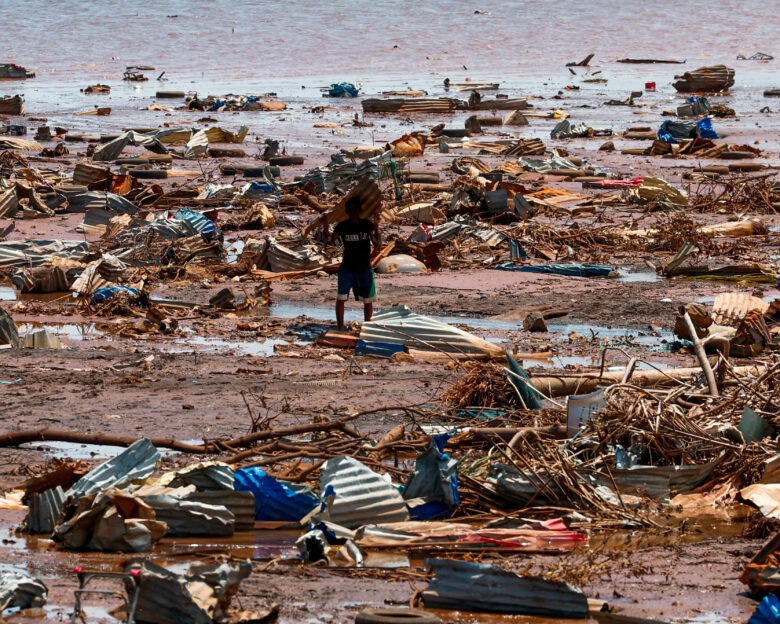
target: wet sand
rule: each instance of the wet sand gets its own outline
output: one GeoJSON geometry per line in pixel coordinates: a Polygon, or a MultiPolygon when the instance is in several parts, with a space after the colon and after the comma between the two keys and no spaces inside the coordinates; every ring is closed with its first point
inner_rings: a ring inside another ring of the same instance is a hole
{"type": "MultiPolygon", "coordinates": [[[[727,142],[760,146],[766,166],[780,167],[780,118],[778,100],[762,97],[764,89],[780,86],[775,62],[735,61],[736,54],[760,51],[780,57],[777,16],[764,2],[660,3],[498,2],[454,6],[441,0],[415,3],[168,2],[47,3],[6,0],[0,7],[0,21],[17,25],[0,61],[14,61],[38,72],[34,81],[0,81],[0,95],[24,94],[27,116],[6,118],[10,124],[62,126],[71,132],[110,136],[130,127],[193,126],[249,127],[245,158],[218,161],[258,165],[263,139],[277,139],[288,153],[306,155],[305,165],[283,169],[285,180],[326,162],[338,149],[389,142],[404,133],[441,123],[460,129],[470,113],[414,117],[364,115],[358,100],[324,100],[319,88],[345,79],[363,82],[362,96],[375,97],[386,89],[425,89],[432,97],[469,95],[444,90],[443,80],[498,81],[507,97],[531,97],[535,111],[567,110],[571,119],[620,132],[631,126],[656,126],[685,98],[670,87],[674,74],[721,62],[737,69],[737,86],[710,101],[735,108],[736,118],[714,120],[727,142]],[[274,93],[289,106],[285,112],[147,111],[157,89],[179,89],[200,94],[274,93]],[[122,83],[122,70],[135,62],[155,66],[147,83],[122,83]],[[685,65],[620,65],[615,59],[626,56],[688,59],[685,65]],[[623,99],[650,80],[658,84],[632,107],[603,105],[608,99],[623,99]],[[111,84],[110,96],[86,96],[78,90],[96,82],[111,84]],[[110,117],[74,116],[95,106],[111,106],[110,117]],[[597,53],[590,68],[565,68],[591,52],[597,53]],[[312,127],[322,121],[339,124],[333,129],[312,127]],[[594,76],[608,79],[606,84],[584,83],[594,76]],[[353,126],[354,114],[370,126],[353,126]]],[[[43,427],[132,436],[166,435],[188,441],[243,435],[250,425],[241,392],[265,396],[278,412],[278,426],[307,422],[316,415],[395,405],[431,404],[459,374],[444,364],[399,363],[363,358],[311,346],[312,335],[332,324],[335,277],[274,283],[271,308],[182,322],[177,336],[123,336],[111,319],[86,316],[62,297],[20,295],[0,281],[0,305],[12,314],[23,333],[44,325],[62,337],[63,351],[0,350],[0,380],[22,380],[2,389],[3,431],[43,427]],[[149,365],[111,368],[153,354],[149,365]]],[[[628,256],[611,259],[624,276],[617,279],[589,279],[456,268],[433,274],[378,276],[378,309],[397,303],[462,326],[509,349],[554,353],[550,361],[523,361],[528,371],[571,371],[598,366],[604,347],[616,346],[657,366],[691,366],[694,355],[669,350],[674,313],[680,304],[726,292],[754,293],[754,285],[657,279],[644,263],[658,258],[628,256]],[[492,319],[530,304],[569,308],[568,316],[549,322],[549,333],[524,332],[521,322],[492,319]]],[[[763,540],[743,537],[744,523],[721,518],[706,530],[693,526],[685,539],[674,533],[645,541],[627,529],[590,539],[616,542],[587,553],[495,559],[508,568],[569,569],[586,592],[639,617],[705,624],[745,620],[756,607],[735,578],[763,540]]],[[[243,608],[281,604],[280,622],[347,622],[364,606],[406,605],[413,592],[406,581],[306,569],[291,563],[253,574],[240,588],[243,608]]],[[[50,605],[34,621],[61,621],[72,603],[75,563],[114,570],[126,556],[49,552],[44,544],[14,532],[23,514],[2,511],[4,565],[40,575],[50,588],[50,605]]],[[[549,148],[560,147],[609,174],[659,175],[680,188],[691,188],[681,175],[693,165],[723,163],[622,155],[619,149],[647,144],[615,136],[616,153],[597,152],[605,138],[550,140],[553,119],[532,119],[526,128],[489,130],[482,139],[541,137],[549,148]]],[[[98,462],[106,449],[41,443],[24,449],[0,449],[0,474],[6,491],[59,456],[98,462]]],[[[265,562],[277,556],[292,557],[294,535],[260,531],[236,537],[231,543],[165,542],[155,554],[161,556],[211,546],[265,562]]],[[[83,215],[75,214],[39,221],[18,221],[10,239],[82,239],[74,230],[83,215]]],[[[228,283],[193,281],[153,283],[152,296],[202,303],[228,283]]],[[[762,216],[775,232],[749,247],[750,256],[763,260],[778,258],[777,215],[762,216]]],[[[440,612],[446,622],[547,623],[541,619],[440,612]]],[[[439,170],[449,180],[449,160],[470,151],[442,154],[431,151],[411,161],[411,168],[439,170]]],[[[86,143],[65,143],[71,154],[32,165],[67,172],[86,153],[86,143]]],[[[399,422],[385,415],[357,420],[356,428],[376,439],[399,422]]],[[[634,212],[607,215],[608,220],[652,225],[655,216],[634,212]]],[[[543,183],[579,193],[582,186],[547,176],[543,183]]],[[[593,218],[551,220],[560,228],[594,223],[593,218]]],[[[183,466],[196,458],[169,454],[163,467],[183,466]]],[[[164,189],[197,183],[195,177],[164,181],[164,189]]],[[[701,224],[724,221],[728,215],[694,215],[701,224]]],[[[764,286],[760,294],[769,300],[780,295],[777,288],[764,286]]],[[[389,226],[388,235],[409,234],[411,227],[389,226]]],[[[624,356],[611,352],[606,365],[625,364],[624,356]]],[[[350,303],[347,320],[359,321],[361,311],[350,303]]],[[[731,262],[740,255],[733,251],[714,258],[731,262]]],[[[128,148],[122,156],[143,155],[141,148],[128,148]]],[[[98,607],[93,619],[113,621],[98,607]]],[[[237,232],[229,240],[258,233],[237,232]]]]}

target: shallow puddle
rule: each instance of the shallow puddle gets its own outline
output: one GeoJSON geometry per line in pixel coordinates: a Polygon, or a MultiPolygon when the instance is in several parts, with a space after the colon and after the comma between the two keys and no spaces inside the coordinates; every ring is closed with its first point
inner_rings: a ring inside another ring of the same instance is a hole
{"type": "Polygon", "coordinates": [[[63,323],[43,323],[31,322],[29,323],[22,323],[17,326],[20,336],[42,328],[48,330],[61,338],[65,338],[72,341],[82,341],[100,338],[104,336],[103,332],[97,328],[96,324],[92,323],[75,324],[63,323]]]}

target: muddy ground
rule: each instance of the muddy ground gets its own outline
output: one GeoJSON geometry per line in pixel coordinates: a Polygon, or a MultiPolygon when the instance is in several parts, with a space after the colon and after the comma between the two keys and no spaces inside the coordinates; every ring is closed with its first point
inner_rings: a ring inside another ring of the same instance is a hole
{"type": "MultiPolygon", "coordinates": [[[[354,357],[351,352],[314,346],[314,336],[334,325],[335,276],[323,276],[273,283],[270,307],[220,314],[216,319],[181,318],[178,331],[166,336],[130,332],[124,319],[93,316],[70,302],[68,295],[19,295],[4,275],[0,282],[0,306],[11,314],[23,334],[43,325],[61,337],[63,350],[0,350],[0,382],[0,408],[3,432],[47,427],[84,433],[174,438],[189,441],[234,437],[250,431],[250,410],[272,417],[276,427],[309,422],[314,418],[394,406],[437,405],[441,393],[461,374],[451,363],[400,362],[354,357]]],[[[709,303],[721,292],[749,293],[771,300],[780,295],[776,286],[659,279],[653,268],[665,255],[623,253],[608,259],[621,277],[592,279],[497,271],[478,262],[459,264],[455,253],[449,268],[437,273],[377,276],[377,310],[399,304],[459,326],[513,351],[552,354],[543,358],[523,357],[522,364],[531,373],[596,370],[606,347],[606,366],[620,366],[633,356],[659,367],[694,366],[697,358],[677,346],[671,330],[678,305],[694,301],[709,303]],[[567,309],[567,315],[548,321],[548,332],[531,333],[521,328],[525,309],[540,306],[567,309]]],[[[736,577],[764,540],[747,536],[749,521],[709,509],[712,514],[655,533],[626,528],[590,534],[591,547],[560,554],[525,554],[481,559],[511,569],[553,573],[629,615],[657,620],[709,624],[745,621],[756,606],[736,577]]],[[[323,100],[318,94],[287,98],[291,105],[285,113],[215,113],[141,111],[155,99],[115,91],[112,114],[105,118],[73,117],[73,110],[92,107],[92,100],[66,110],[38,105],[28,96],[29,116],[7,118],[8,123],[68,125],[75,131],[110,135],[129,127],[162,125],[250,125],[245,158],[209,160],[206,172],[220,183],[234,179],[219,175],[217,164],[258,164],[264,138],[280,139],[285,150],[306,155],[306,165],[283,170],[285,181],[327,161],[333,152],[361,144],[382,144],[412,130],[429,128],[442,121],[459,129],[469,115],[363,118],[358,102],[323,100]],[[335,129],[311,128],[322,121],[338,123],[335,129]]],[[[398,574],[386,568],[361,571],[329,571],[296,562],[293,543],[300,531],[254,531],[229,540],[162,540],[153,557],[180,565],[205,553],[225,552],[255,559],[259,569],[241,586],[240,603],[246,609],[280,605],[280,622],[350,622],[363,606],[405,605],[423,582],[405,573],[419,573],[422,560],[405,561],[405,553],[392,553],[384,565],[402,565],[398,574]]],[[[76,563],[114,571],[127,556],[51,551],[49,542],[17,533],[24,512],[3,510],[0,514],[2,569],[25,569],[45,580],[50,592],[46,610],[8,621],[66,622],[77,582],[70,570],[76,563]]],[[[549,84],[504,91],[511,97],[543,93],[532,100],[538,112],[563,108],[599,127],[609,125],[617,132],[636,125],[658,126],[662,112],[682,103],[679,95],[647,92],[639,107],[605,107],[607,87],[557,92],[573,79],[565,71],[549,84]]],[[[613,137],[618,152],[597,152],[604,138],[551,141],[548,133],[556,121],[532,119],[528,128],[486,130],[485,140],[537,136],[615,176],[659,175],[680,188],[691,188],[681,176],[693,166],[723,162],[622,155],[619,150],[640,143],[613,137]]],[[[79,445],[35,443],[0,450],[0,481],[3,493],[51,465],[53,458],[83,460],[93,464],[114,451],[79,445]]],[[[754,88],[746,98],[737,95],[738,117],[718,122],[728,142],[761,146],[767,166],[780,166],[777,112],[757,113],[764,101],[754,88]]],[[[233,282],[217,278],[152,282],[151,296],[201,305],[227,284],[238,294],[253,292],[259,281],[233,282]]],[[[75,231],[82,214],[31,221],[15,220],[9,239],[82,239],[75,231]]],[[[649,227],[659,218],[636,207],[584,218],[542,215],[539,220],[562,230],[609,222],[649,227]]],[[[777,262],[779,217],[762,215],[771,233],[730,244],[744,247],[741,259],[777,262]]],[[[358,418],[352,425],[371,438],[379,438],[403,419],[397,411],[358,418]]],[[[86,143],[66,143],[71,153],[59,159],[30,159],[32,166],[68,173],[86,153],[86,143]]],[[[411,168],[441,171],[442,180],[453,180],[448,161],[469,151],[440,155],[435,149],[410,163],[411,168]]],[[[446,622],[544,622],[538,618],[440,612],[446,622]]],[[[273,233],[298,229],[301,210],[275,210],[278,221],[273,233]]],[[[541,175],[535,184],[584,193],[579,184],[541,175]]],[[[736,217],[728,211],[690,215],[699,224],[719,223],[736,217]]],[[[185,465],[201,457],[167,453],[162,470],[185,465]]],[[[198,174],[163,183],[165,190],[205,183],[198,174]]],[[[409,236],[413,225],[387,226],[386,238],[409,236]]],[[[360,322],[363,311],[353,301],[348,306],[348,322],[360,322]]],[[[267,233],[241,230],[225,236],[229,242],[267,233]]],[[[90,612],[91,621],[110,620],[104,603],[90,612]]],[[[432,96],[444,96],[439,79],[425,86],[432,96]]],[[[712,258],[713,264],[734,262],[734,254],[712,258]]],[[[140,148],[128,148],[122,156],[144,155],[140,148]]],[[[193,169],[191,162],[176,160],[173,167],[193,169]]],[[[611,89],[608,96],[625,96],[622,90],[611,89]]],[[[484,161],[496,165],[502,159],[486,156],[484,161]]],[[[505,249],[492,260],[508,260],[505,249]]]]}

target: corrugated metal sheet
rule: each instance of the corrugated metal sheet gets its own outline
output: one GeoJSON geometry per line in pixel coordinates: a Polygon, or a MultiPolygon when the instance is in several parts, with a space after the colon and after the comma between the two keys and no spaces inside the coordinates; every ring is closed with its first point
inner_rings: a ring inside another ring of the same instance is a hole
{"type": "Polygon", "coordinates": [[[99,465],[80,479],[66,492],[66,496],[71,496],[75,498],[96,493],[111,487],[118,487],[137,479],[142,479],[151,475],[160,459],[160,453],[148,438],[141,438],[132,444],[120,454],[99,465]]]}
{"type": "Polygon", "coordinates": [[[34,493],[30,494],[28,502],[29,510],[25,523],[26,531],[32,534],[51,534],[59,521],[62,508],[65,498],[65,494],[60,485],[40,493],[34,493]]]}
{"type": "Polygon", "coordinates": [[[142,501],[155,510],[155,520],[164,522],[168,527],[165,537],[190,536],[215,537],[232,535],[235,530],[235,516],[222,504],[207,504],[190,499],[184,500],[172,495],[150,495],[140,497],[142,501]]]}
{"type": "Polygon", "coordinates": [[[254,496],[251,492],[243,491],[212,490],[192,493],[186,497],[187,500],[212,505],[223,505],[232,513],[235,519],[235,531],[247,531],[252,530],[254,526],[255,514],[254,510],[255,504],[254,496]]]}
{"type": "Polygon", "coordinates": [[[5,218],[12,218],[19,210],[18,198],[17,198],[15,186],[14,186],[4,191],[0,191],[0,217],[5,218]]]}
{"type": "Polygon", "coordinates": [[[581,590],[565,583],[545,580],[540,577],[520,576],[495,566],[463,561],[430,559],[425,561],[426,566],[432,568],[435,574],[428,587],[422,594],[425,607],[459,610],[569,618],[588,618],[588,600],[581,590]]]}
{"type": "Polygon", "coordinates": [[[89,243],[82,241],[38,241],[26,240],[24,241],[8,241],[0,242],[0,267],[33,267],[42,265],[50,261],[51,257],[63,257],[78,261],[84,258],[89,251],[89,243]]]}
{"type": "Polygon", "coordinates": [[[449,113],[456,111],[456,104],[454,100],[447,98],[423,98],[407,99],[401,98],[383,99],[370,98],[362,100],[361,104],[364,112],[371,113],[401,113],[405,114],[418,113],[449,113]]]}
{"type": "Polygon", "coordinates": [[[492,355],[502,354],[503,350],[498,346],[445,323],[412,312],[405,306],[397,306],[375,315],[371,321],[363,324],[360,335],[361,339],[367,342],[380,342],[398,344],[423,350],[438,350],[450,353],[485,354],[492,355]]]}
{"type": "Polygon", "coordinates": [[[691,72],[686,72],[680,76],[674,76],[678,80],[672,84],[676,90],[682,92],[698,91],[703,92],[712,92],[725,91],[734,85],[735,70],[723,65],[701,67],[691,72]]]}
{"type": "Polygon", "coordinates": [[[40,150],[42,149],[41,144],[35,141],[13,137],[0,137],[0,148],[5,149],[16,149],[25,151],[40,150]]]}
{"type": "Polygon", "coordinates": [[[750,295],[739,293],[723,293],[716,296],[713,306],[712,316],[716,324],[734,326],[745,317],[746,314],[754,310],[758,310],[761,314],[765,314],[769,310],[770,304],[762,299],[750,295]]]}
{"type": "Polygon", "coordinates": [[[187,143],[184,152],[184,158],[196,158],[200,156],[205,155],[209,145],[209,139],[206,131],[202,130],[194,133],[187,143]]]}
{"type": "Polygon", "coordinates": [[[107,169],[91,165],[83,162],[76,163],[73,173],[73,184],[87,186],[92,183],[108,179],[112,176],[111,172],[107,169]]]}
{"type": "Polygon", "coordinates": [[[267,253],[268,261],[272,271],[277,272],[294,271],[315,269],[328,265],[328,259],[313,247],[309,246],[297,250],[293,250],[280,244],[272,237],[268,237],[268,246],[267,253]]]}
{"type": "Polygon", "coordinates": [[[234,487],[235,473],[234,469],[227,464],[217,461],[208,461],[194,464],[177,471],[164,474],[155,482],[161,485],[168,485],[172,487],[176,487],[193,485],[200,491],[222,490],[232,492],[234,487]]]}
{"type": "MultiPolygon", "coordinates": [[[[611,472],[614,480],[621,492],[628,493],[646,492],[651,498],[659,499],[692,489],[707,479],[714,469],[716,463],[712,462],[708,464],[680,466],[637,466],[627,469],[621,469],[613,468],[611,472]]],[[[605,477],[601,480],[605,486],[612,487],[610,477],[605,477]]]]}
{"type": "Polygon", "coordinates": [[[408,512],[405,503],[398,490],[387,480],[352,457],[343,456],[326,461],[323,465],[319,477],[320,496],[328,504],[328,514],[330,521],[348,528],[356,528],[362,525],[409,520],[408,512]]]}

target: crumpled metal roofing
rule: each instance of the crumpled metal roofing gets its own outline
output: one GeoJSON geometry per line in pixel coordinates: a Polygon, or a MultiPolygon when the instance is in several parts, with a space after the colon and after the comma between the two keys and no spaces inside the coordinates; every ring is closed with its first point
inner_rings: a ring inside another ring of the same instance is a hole
{"type": "Polygon", "coordinates": [[[467,332],[437,320],[414,313],[405,306],[397,306],[374,315],[371,321],[363,324],[359,337],[366,342],[379,342],[402,345],[422,350],[438,350],[450,353],[458,353],[492,355],[502,354],[503,350],[498,346],[475,336],[467,332]]]}
{"type": "Polygon", "coordinates": [[[51,241],[29,240],[0,242],[0,267],[33,267],[42,265],[50,261],[52,257],[61,257],[79,261],[83,259],[89,252],[89,243],[85,241],[67,241],[57,240],[51,241]]]}
{"type": "Polygon", "coordinates": [[[399,492],[389,481],[354,458],[345,456],[327,460],[322,467],[319,478],[320,498],[327,503],[329,521],[350,528],[355,528],[365,524],[373,524],[408,520],[409,516],[405,503],[399,492]]]}
{"type": "Polygon", "coordinates": [[[425,607],[470,611],[533,615],[566,618],[588,618],[588,600],[582,591],[568,584],[531,576],[520,576],[496,566],[464,561],[433,559],[427,559],[424,563],[436,573],[422,596],[425,607]]]}
{"type": "Polygon", "coordinates": [[[65,500],[65,494],[60,485],[42,492],[30,494],[28,502],[29,511],[25,523],[26,531],[32,534],[51,534],[58,523],[61,513],[63,504],[65,500]]]}
{"type": "Polygon", "coordinates": [[[713,306],[712,315],[714,322],[719,325],[725,325],[734,326],[745,317],[746,314],[754,310],[758,310],[761,314],[765,314],[769,310],[770,304],[762,299],[747,294],[739,293],[722,293],[716,296],[713,306]]]}
{"type": "Polygon", "coordinates": [[[379,179],[384,169],[382,163],[389,163],[392,158],[392,152],[387,150],[384,154],[367,159],[360,163],[346,158],[340,154],[331,154],[331,162],[327,165],[309,170],[302,178],[301,185],[311,182],[317,187],[317,193],[332,192],[339,184],[363,177],[368,177],[374,180],[379,179]]]}
{"type": "Polygon", "coordinates": [[[270,267],[273,272],[283,272],[290,271],[307,270],[319,268],[328,265],[330,261],[313,246],[305,246],[300,249],[296,250],[291,249],[277,242],[275,238],[269,236],[266,240],[268,241],[267,256],[270,267]]]}
{"type": "Polygon", "coordinates": [[[77,498],[105,490],[110,487],[119,487],[134,480],[146,478],[151,475],[160,459],[160,453],[148,438],[141,438],[132,444],[120,454],[99,465],[80,479],[66,492],[66,496],[77,498]]]}

